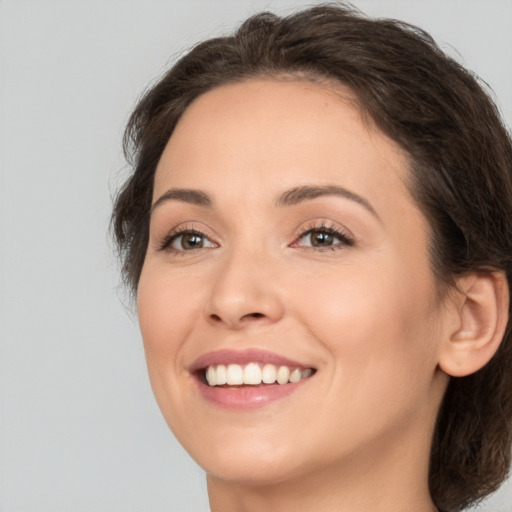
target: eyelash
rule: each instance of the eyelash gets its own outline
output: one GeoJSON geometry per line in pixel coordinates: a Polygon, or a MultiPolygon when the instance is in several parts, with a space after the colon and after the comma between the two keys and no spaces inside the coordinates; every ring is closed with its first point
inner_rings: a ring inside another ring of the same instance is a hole
{"type": "Polygon", "coordinates": [[[323,222],[320,225],[316,224],[312,224],[300,232],[297,236],[296,240],[290,245],[293,247],[298,247],[304,250],[323,251],[333,251],[342,249],[346,247],[351,247],[355,245],[354,239],[341,229],[323,222]],[[332,235],[340,240],[340,242],[326,247],[302,246],[297,245],[297,242],[307,236],[316,232],[321,233],[325,233],[332,235]]]}
{"type": "Polygon", "coordinates": [[[208,238],[205,234],[198,230],[191,227],[184,226],[173,231],[164,237],[164,238],[159,244],[159,251],[167,251],[175,255],[185,255],[185,253],[190,251],[182,250],[177,250],[172,247],[173,242],[181,236],[187,234],[196,235],[203,238],[208,238]]]}
{"type": "MultiPolygon", "coordinates": [[[[291,246],[305,250],[322,251],[333,251],[341,249],[345,247],[352,247],[355,243],[352,237],[342,230],[334,226],[322,222],[320,225],[312,224],[299,232],[291,246]],[[316,246],[304,246],[298,245],[298,241],[315,232],[326,233],[335,237],[341,242],[325,247],[316,246]]],[[[159,251],[166,251],[176,255],[184,255],[188,252],[192,252],[194,250],[179,250],[172,247],[173,242],[177,240],[180,236],[187,234],[196,235],[200,237],[208,239],[204,233],[194,228],[185,226],[177,229],[168,234],[164,238],[158,245],[159,251]]]]}

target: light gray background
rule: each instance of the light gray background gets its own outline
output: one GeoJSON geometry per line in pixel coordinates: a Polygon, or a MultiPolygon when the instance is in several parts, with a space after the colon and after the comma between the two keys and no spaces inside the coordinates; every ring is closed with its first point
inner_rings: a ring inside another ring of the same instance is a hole
{"type": "MultiPolygon", "coordinates": [[[[112,192],[121,179],[123,168],[120,145],[123,126],[138,95],[183,50],[202,38],[226,32],[248,15],[262,9],[282,11],[315,2],[238,0],[113,0],[55,1],[0,0],[0,316],[0,511],[5,512],[189,512],[208,510],[202,473],[175,442],[156,407],[148,384],[137,324],[121,306],[116,290],[118,277],[106,236],[112,192]]],[[[355,4],[370,14],[400,18],[428,29],[447,51],[483,77],[494,90],[506,119],[512,124],[512,0],[354,0],[355,4]]],[[[478,510],[490,512],[512,511],[512,481],[478,510]]]]}

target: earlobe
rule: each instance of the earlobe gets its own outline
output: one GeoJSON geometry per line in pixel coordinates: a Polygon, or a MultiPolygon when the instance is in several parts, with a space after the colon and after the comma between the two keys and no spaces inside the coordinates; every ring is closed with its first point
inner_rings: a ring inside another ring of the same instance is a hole
{"type": "Polygon", "coordinates": [[[448,311],[451,321],[442,341],[439,357],[439,367],[450,376],[459,377],[470,375],[485,366],[497,351],[504,335],[508,320],[509,292],[507,281],[503,271],[490,271],[467,275],[458,280],[458,288],[449,299],[451,303],[448,311]]]}

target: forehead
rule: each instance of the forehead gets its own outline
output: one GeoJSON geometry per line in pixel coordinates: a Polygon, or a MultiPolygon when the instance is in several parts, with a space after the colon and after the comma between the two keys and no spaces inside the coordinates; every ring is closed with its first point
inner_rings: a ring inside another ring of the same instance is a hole
{"type": "Polygon", "coordinates": [[[409,171],[405,154],[398,146],[370,123],[364,121],[353,95],[349,90],[305,81],[279,81],[270,79],[249,81],[221,86],[204,94],[195,100],[184,113],[166,147],[157,168],[154,195],[159,195],[170,187],[199,188],[216,195],[227,193],[242,195],[247,199],[251,194],[270,194],[282,189],[305,184],[339,184],[371,197],[377,202],[391,194],[410,196],[404,184],[409,171]]]}

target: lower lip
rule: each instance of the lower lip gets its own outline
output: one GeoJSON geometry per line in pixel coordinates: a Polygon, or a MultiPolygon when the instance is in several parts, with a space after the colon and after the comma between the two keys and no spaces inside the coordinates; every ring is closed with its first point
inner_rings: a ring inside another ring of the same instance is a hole
{"type": "Polygon", "coordinates": [[[209,386],[197,380],[199,389],[203,397],[209,402],[217,406],[232,409],[251,409],[263,407],[271,403],[289,396],[301,387],[309,378],[295,383],[266,385],[258,386],[243,386],[236,388],[213,386],[209,386]]]}

